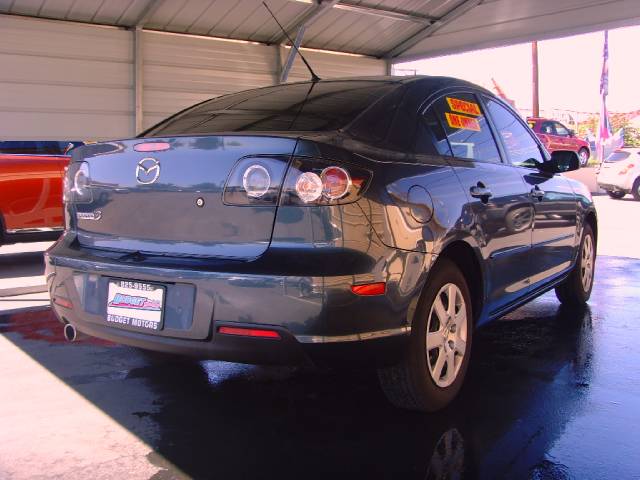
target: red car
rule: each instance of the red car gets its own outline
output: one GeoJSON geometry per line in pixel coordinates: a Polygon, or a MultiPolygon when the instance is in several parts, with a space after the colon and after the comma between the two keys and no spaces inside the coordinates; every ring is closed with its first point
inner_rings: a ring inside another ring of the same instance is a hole
{"type": "Polygon", "coordinates": [[[70,158],[67,154],[70,147],[67,142],[13,142],[0,142],[0,243],[11,243],[19,241],[32,241],[54,239],[58,237],[63,228],[63,212],[62,187],[64,172],[70,158]]]}
{"type": "Polygon", "coordinates": [[[586,166],[591,154],[588,142],[575,136],[575,132],[569,129],[559,122],[554,120],[544,118],[530,117],[526,121],[550,153],[557,150],[570,150],[577,153],[580,161],[581,166],[586,166]]]}

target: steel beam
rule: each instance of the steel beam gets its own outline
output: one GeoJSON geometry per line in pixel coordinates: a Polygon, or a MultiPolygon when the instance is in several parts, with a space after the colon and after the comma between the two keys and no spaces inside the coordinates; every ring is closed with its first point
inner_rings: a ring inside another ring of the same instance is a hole
{"type": "Polygon", "coordinates": [[[430,25],[436,18],[414,12],[402,10],[393,10],[377,6],[371,6],[353,3],[352,1],[342,0],[335,4],[334,8],[366,15],[370,15],[397,20],[407,21],[415,23],[430,25]]]}
{"type": "Polygon", "coordinates": [[[294,46],[291,47],[285,63],[282,69],[280,77],[280,83],[286,83],[289,74],[294,62],[295,58],[297,54],[297,50],[300,46],[306,29],[306,25],[304,23],[298,30],[296,37],[294,40],[294,46]]]}
{"type": "Polygon", "coordinates": [[[133,29],[134,57],[133,61],[134,79],[134,127],[136,136],[143,130],[143,61],[144,57],[143,42],[143,31],[141,26],[138,26],[133,29]]]}
{"type": "Polygon", "coordinates": [[[426,27],[405,39],[387,52],[383,57],[390,58],[397,57],[425,39],[431,36],[437,31],[474,8],[480,4],[484,0],[466,0],[426,27]]]}
{"type": "MultiPolygon", "coordinates": [[[[308,27],[313,23],[321,16],[329,11],[332,7],[338,3],[338,0],[314,0],[312,5],[301,15],[288,26],[285,28],[287,32],[296,32],[303,26],[308,27]]],[[[268,43],[274,43],[278,44],[283,43],[286,39],[286,34],[279,32],[273,36],[268,43]]]]}
{"type": "Polygon", "coordinates": [[[148,0],[144,7],[136,19],[131,26],[134,27],[144,27],[162,4],[164,0],[148,0]]]}

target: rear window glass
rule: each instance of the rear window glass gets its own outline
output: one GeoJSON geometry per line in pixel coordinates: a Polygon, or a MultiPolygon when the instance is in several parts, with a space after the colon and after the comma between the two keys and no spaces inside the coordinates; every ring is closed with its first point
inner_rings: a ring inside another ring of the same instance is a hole
{"type": "Polygon", "coordinates": [[[240,131],[312,131],[333,130],[345,127],[376,101],[399,86],[396,82],[354,81],[312,82],[277,86],[243,92],[225,96],[207,101],[170,118],[151,128],[142,136],[162,136],[240,131]]]}
{"type": "Polygon", "coordinates": [[[612,153],[605,159],[605,162],[609,163],[621,161],[626,159],[630,156],[630,152],[621,151],[617,151],[612,153]]]}
{"type": "Polygon", "coordinates": [[[445,131],[454,157],[485,162],[500,162],[501,158],[496,143],[478,100],[474,95],[465,93],[457,93],[443,96],[435,102],[434,107],[445,131]]]}

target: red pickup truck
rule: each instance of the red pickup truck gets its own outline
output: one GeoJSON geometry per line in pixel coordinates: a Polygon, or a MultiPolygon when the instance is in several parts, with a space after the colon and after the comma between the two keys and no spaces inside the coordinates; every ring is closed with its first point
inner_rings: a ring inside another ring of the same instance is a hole
{"type": "Polygon", "coordinates": [[[581,166],[586,166],[591,154],[589,144],[587,141],[576,137],[574,131],[569,129],[559,122],[554,120],[544,118],[530,117],[526,121],[550,153],[557,150],[570,150],[577,153],[580,161],[581,166]]]}
{"type": "Polygon", "coordinates": [[[63,215],[62,186],[64,171],[69,161],[68,151],[71,146],[66,142],[14,142],[0,142],[0,244],[21,241],[31,241],[55,239],[63,229],[63,215]]]}

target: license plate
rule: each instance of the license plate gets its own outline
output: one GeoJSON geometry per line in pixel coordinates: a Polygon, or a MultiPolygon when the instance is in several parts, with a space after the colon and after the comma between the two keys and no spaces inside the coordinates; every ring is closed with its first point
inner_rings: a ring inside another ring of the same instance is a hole
{"type": "Polygon", "coordinates": [[[163,314],[165,290],[163,286],[135,281],[119,280],[109,280],[106,319],[108,323],[122,327],[130,327],[143,330],[158,331],[162,329],[163,323],[163,314]]]}

